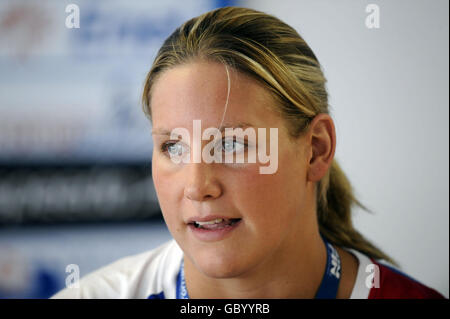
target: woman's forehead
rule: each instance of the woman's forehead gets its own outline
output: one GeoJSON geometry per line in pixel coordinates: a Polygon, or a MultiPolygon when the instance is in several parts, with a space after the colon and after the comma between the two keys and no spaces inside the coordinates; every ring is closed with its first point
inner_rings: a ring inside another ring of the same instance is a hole
{"type": "Polygon", "coordinates": [[[256,81],[249,77],[228,67],[228,74],[224,64],[202,61],[181,65],[166,71],[161,75],[154,85],[151,102],[153,123],[155,127],[159,125],[178,127],[182,124],[197,119],[202,119],[206,126],[218,127],[223,117],[230,124],[250,123],[254,126],[266,127],[276,116],[270,107],[274,102],[268,90],[256,81]],[[227,112],[224,117],[225,107],[227,112]]]}

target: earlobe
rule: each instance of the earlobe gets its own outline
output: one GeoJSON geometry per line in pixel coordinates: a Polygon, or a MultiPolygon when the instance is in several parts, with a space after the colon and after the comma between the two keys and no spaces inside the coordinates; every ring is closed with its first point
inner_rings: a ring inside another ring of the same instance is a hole
{"type": "Polygon", "coordinates": [[[317,182],[325,175],[329,168],[334,157],[336,142],[335,127],[332,118],[327,114],[318,114],[311,123],[308,134],[311,148],[311,157],[309,163],[308,180],[312,182],[317,182]]]}

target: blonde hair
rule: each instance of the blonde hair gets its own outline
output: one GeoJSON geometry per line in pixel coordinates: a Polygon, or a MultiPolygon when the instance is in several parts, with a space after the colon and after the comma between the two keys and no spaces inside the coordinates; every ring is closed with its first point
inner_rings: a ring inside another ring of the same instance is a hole
{"type": "MultiPolygon", "coordinates": [[[[221,62],[254,78],[270,91],[276,102],[277,111],[286,121],[290,135],[294,138],[305,132],[313,118],[319,113],[328,113],[328,96],[325,85],[326,81],[317,58],[302,37],[291,27],[273,16],[251,9],[235,7],[227,7],[214,10],[185,22],[168,37],[160,49],[146,79],[142,98],[144,111],[151,120],[151,111],[150,102],[152,86],[163,71],[196,59],[203,59],[221,62]]],[[[350,183],[335,159],[326,175],[317,185],[317,215],[320,233],[329,241],[339,246],[355,249],[375,259],[383,259],[393,263],[392,259],[371,243],[354,228],[351,219],[351,211],[353,204],[366,209],[355,197],[350,183]]]]}

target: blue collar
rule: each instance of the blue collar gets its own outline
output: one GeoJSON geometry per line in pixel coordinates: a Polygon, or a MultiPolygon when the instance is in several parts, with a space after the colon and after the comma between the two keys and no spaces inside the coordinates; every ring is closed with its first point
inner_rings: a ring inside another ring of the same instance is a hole
{"type": "Polygon", "coordinates": [[[327,250],[327,260],[325,272],[320,285],[315,295],[315,299],[336,299],[338,289],[341,276],[341,262],[340,257],[336,249],[322,236],[325,245],[327,250]]]}
{"type": "MultiPolygon", "coordinates": [[[[337,294],[338,289],[341,275],[341,262],[340,257],[336,249],[322,236],[325,245],[327,250],[327,260],[325,272],[320,285],[315,295],[315,299],[335,299],[337,294]]],[[[179,273],[177,277],[176,294],[176,299],[189,299],[185,280],[184,267],[184,261],[182,260],[179,273]]]]}
{"type": "Polygon", "coordinates": [[[189,299],[185,280],[184,265],[184,259],[182,259],[180,270],[177,277],[176,294],[176,299],[189,299]]]}

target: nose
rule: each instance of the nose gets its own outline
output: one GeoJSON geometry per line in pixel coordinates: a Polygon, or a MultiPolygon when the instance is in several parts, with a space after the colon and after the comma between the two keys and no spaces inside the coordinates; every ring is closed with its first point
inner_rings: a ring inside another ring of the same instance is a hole
{"type": "Polygon", "coordinates": [[[187,181],[185,185],[184,191],[184,195],[187,199],[195,201],[203,201],[217,198],[221,196],[222,192],[222,188],[219,182],[214,174],[214,169],[210,166],[213,164],[203,163],[189,163],[185,168],[187,171],[187,181]]]}

